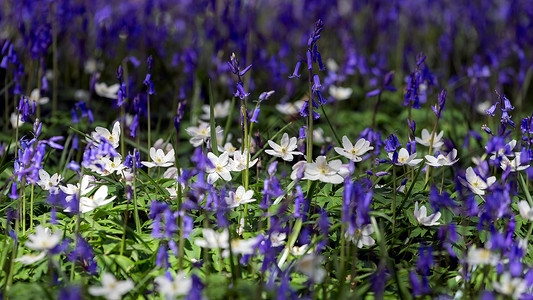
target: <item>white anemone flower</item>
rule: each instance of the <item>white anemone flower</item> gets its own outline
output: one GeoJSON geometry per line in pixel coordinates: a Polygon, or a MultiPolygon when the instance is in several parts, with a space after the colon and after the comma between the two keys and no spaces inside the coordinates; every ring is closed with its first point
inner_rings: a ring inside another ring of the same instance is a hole
{"type": "Polygon", "coordinates": [[[285,161],[293,161],[293,155],[303,155],[303,153],[296,151],[297,147],[297,138],[293,137],[289,139],[289,135],[285,132],[282,137],[281,141],[279,145],[272,141],[268,139],[268,143],[273,150],[269,149],[264,151],[268,154],[273,156],[282,158],[285,161]]]}
{"type": "Polygon", "coordinates": [[[186,276],[184,272],[179,272],[174,278],[173,280],[169,280],[166,276],[159,276],[155,278],[155,283],[157,284],[157,288],[158,292],[162,294],[167,300],[174,299],[179,296],[187,295],[192,287],[192,279],[186,276]]]}
{"type": "Polygon", "coordinates": [[[287,237],[287,234],[283,232],[274,232],[270,234],[271,246],[274,247],[278,247],[284,245],[287,237]]]}
{"type": "Polygon", "coordinates": [[[83,196],[87,194],[93,190],[96,185],[93,183],[95,180],[93,176],[88,175],[84,175],[81,180],[81,184],[80,182],[75,185],[71,184],[67,184],[66,186],[59,186],[59,187],[64,193],[68,195],[66,198],[67,202],[71,200],[74,196],[75,195],[83,196]]]}
{"type": "Polygon", "coordinates": [[[298,114],[305,102],[304,100],[298,100],[293,103],[288,102],[281,104],[276,104],[275,106],[278,111],[283,114],[287,115],[291,115],[298,114]]]}
{"type": "Polygon", "coordinates": [[[162,149],[157,149],[157,151],[154,147],[150,147],[150,156],[152,160],[152,162],[143,161],[142,164],[150,168],[158,166],[156,167],[169,167],[173,165],[175,160],[175,154],[174,149],[171,149],[166,155],[162,149]]]}
{"type": "Polygon", "coordinates": [[[494,282],[493,284],[494,290],[501,294],[508,296],[514,299],[520,299],[523,293],[527,292],[527,284],[525,279],[517,277],[512,278],[510,272],[506,272],[500,276],[500,282],[494,282]]]}
{"type": "Polygon", "coordinates": [[[427,165],[434,167],[449,166],[455,164],[459,159],[455,158],[457,157],[457,151],[456,149],[452,149],[447,155],[439,154],[436,158],[435,156],[427,155],[425,156],[427,163],[427,165]]]}
{"type": "Polygon", "coordinates": [[[333,85],[331,85],[328,90],[330,95],[338,101],[340,101],[348,99],[352,95],[353,91],[351,88],[337,87],[333,85]]]}
{"type": "Polygon", "coordinates": [[[212,183],[216,182],[219,178],[221,178],[226,181],[231,181],[231,175],[230,171],[232,166],[230,163],[229,155],[226,151],[217,157],[214,153],[210,152],[206,155],[211,162],[215,168],[208,167],[206,171],[207,171],[208,175],[208,182],[212,184],[212,183]]]}
{"type": "Polygon", "coordinates": [[[316,162],[310,163],[306,163],[304,171],[304,179],[314,180],[313,181],[317,180],[328,183],[337,184],[342,183],[349,172],[345,164],[344,166],[340,160],[334,160],[327,162],[326,156],[319,156],[316,158],[316,162]]]}
{"type": "Polygon", "coordinates": [[[88,168],[100,175],[105,176],[115,173],[115,172],[120,175],[126,167],[123,165],[122,160],[120,155],[111,158],[108,156],[101,157],[99,160],[93,162],[88,168]]]}
{"type": "MultiPolygon", "coordinates": [[[[215,119],[222,118],[226,118],[229,114],[229,113],[231,106],[231,101],[227,100],[223,102],[215,104],[213,110],[215,119]]],[[[206,120],[210,120],[210,105],[202,105],[202,109],[204,113],[200,116],[201,119],[206,120]]]]}
{"type": "Polygon", "coordinates": [[[27,265],[32,264],[39,261],[45,257],[46,255],[46,251],[42,251],[38,254],[27,254],[15,259],[16,262],[20,262],[24,265],[27,265]]]}
{"type": "MultiPolygon", "coordinates": [[[[194,147],[198,147],[210,140],[211,136],[211,132],[210,125],[204,122],[200,122],[198,127],[192,126],[184,130],[191,136],[190,142],[194,147]]],[[[223,130],[219,125],[215,128],[217,140],[222,140],[223,134],[223,130]]]]}
{"type": "Polygon", "coordinates": [[[533,221],[533,211],[526,200],[522,200],[518,202],[518,206],[519,212],[522,218],[525,220],[533,221]]]}
{"type": "Polygon", "coordinates": [[[511,152],[509,156],[512,157],[514,153],[513,150],[516,147],[517,141],[513,139],[502,148],[501,148],[496,152],[491,152],[491,154],[490,159],[493,160],[497,158],[498,157],[505,156],[505,152],[511,151],[509,152],[511,152]]]}
{"type": "Polygon", "coordinates": [[[13,129],[19,128],[25,122],[23,121],[22,120],[22,116],[19,114],[15,112],[13,112],[10,116],[10,122],[12,126],[13,129]]]}
{"type": "Polygon", "coordinates": [[[47,97],[41,97],[41,95],[39,89],[33,89],[31,93],[29,99],[32,102],[36,102],[36,104],[43,105],[48,103],[49,102],[49,98],[47,97]]]}
{"type": "Polygon", "coordinates": [[[100,96],[105,98],[114,99],[118,99],[118,92],[121,86],[117,83],[109,86],[105,83],[96,83],[94,87],[95,93],[100,96]]]}
{"type": "MultiPolygon", "coordinates": [[[[415,141],[418,143],[423,145],[429,147],[429,146],[431,142],[431,132],[430,132],[426,129],[422,129],[421,136],[421,138],[415,137],[415,141]]],[[[436,134],[435,135],[433,139],[432,148],[436,150],[440,148],[444,144],[442,140],[441,141],[444,132],[442,130],[440,133],[436,134]]]]}
{"type": "Polygon", "coordinates": [[[80,198],[80,212],[83,213],[89,212],[101,206],[103,206],[113,201],[117,196],[113,196],[107,199],[108,193],[108,188],[106,185],[102,185],[93,195],[88,197],[84,196],[80,198]]]}
{"type": "Polygon", "coordinates": [[[257,200],[252,198],[254,194],[253,190],[248,190],[247,192],[243,186],[239,186],[235,192],[231,191],[229,192],[229,196],[226,197],[225,200],[228,206],[228,207],[233,208],[237,207],[243,204],[250,203],[255,201],[257,200]]]}
{"type": "Polygon", "coordinates": [[[96,127],[94,132],[92,132],[91,137],[93,138],[94,142],[99,143],[102,137],[108,141],[115,149],[118,148],[120,140],[121,130],[120,122],[116,121],[113,126],[112,132],[110,132],[107,128],[99,127],[101,126],[96,127]]]}
{"type": "Polygon", "coordinates": [[[307,254],[298,260],[295,265],[296,270],[301,272],[309,277],[316,283],[321,283],[324,279],[326,275],[326,271],[322,266],[323,259],[317,255],[311,254],[307,254]]]}
{"type": "MultiPolygon", "coordinates": [[[[253,254],[256,249],[255,249],[258,242],[258,237],[253,237],[255,238],[245,239],[247,240],[233,239],[231,242],[231,247],[233,255],[239,254],[244,255],[248,255],[253,254]]],[[[229,249],[227,249],[222,252],[222,256],[225,257],[229,257],[230,251],[229,253],[229,249]]]]}
{"type": "Polygon", "coordinates": [[[102,296],[109,300],[117,300],[121,299],[123,295],[127,294],[128,292],[134,288],[134,282],[130,279],[125,280],[121,281],[117,280],[112,274],[106,272],[102,276],[102,281],[101,279],[102,286],[96,287],[97,286],[89,287],[88,292],[93,296],[102,296]]]}
{"type": "Polygon", "coordinates": [[[476,112],[477,112],[482,115],[486,115],[486,112],[484,112],[490,108],[492,104],[490,100],[486,100],[486,101],[478,103],[475,108],[476,112]]]}
{"type": "MultiPolygon", "coordinates": [[[[417,155],[417,153],[416,152],[410,155],[406,148],[401,148],[398,152],[398,161],[394,164],[401,166],[405,165],[414,166],[418,165],[419,163],[423,161],[423,159],[415,159],[417,155]]],[[[389,159],[393,161],[393,153],[388,153],[389,159]]]]}
{"type": "Polygon", "coordinates": [[[50,190],[50,189],[58,186],[62,178],[61,175],[56,173],[51,176],[50,175],[50,174],[43,169],[40,169],[38,173],[39,177],[39,181],[37,181],[37,184],[44,190],[50,190]]]}
{"type": "Polygon", "coordinates": [[[500,163],[500,167],[505,171],[509,167],[511,172],[515,172],[527,169],[531,165],[527,164],[523,165],[521,163],[521,153],[516,151],[515,155],[515,159],[511,160],[505,156],[504,155],[500,163]]]}
{"type": "MultiPolygon", "coordinates": [[[[237,148],[233,146],[231,142],[226,142],[224,146],[220,145],[218,145],[218,148],[219,152],[228,152],[229,156],[232,157],[234,156],[234,152],[237,151],[237,148]]],[[[217,141],[220,142],[222,141],[218,141],[218,139],[217,138],[217,141]]]]}
{"type": "Polygon", "coordinates": [[[358,248],[363,248],[363,246],[371,246],[375,244],[375,240],[371,237],[371,234],[374,233],[374,229],[371,224],[366,224],[368,225],[365,225],[361,228],[356,229],[353,235],[351,235],[347,232],[345,232],[345,237],[350,241],[357,245],[358,248]]]}
{"type": "Polygon", "coordinates": [[[418,202],[415,202],[415,206],[414,213],[415,218],[419,223],[420,224],[426,226],[431,226],[440,225],[440,221],[439,223],[438,220],[441,216],[441,212],[437,212],[428,216],[427,215],[427,210],[425,206],[421,206],[420,209],[418,202]]]}
{"type": "Polygon", "coordinates": [[[258,158],[252,161],[247,149],[244,149],[242,153],[241,154],[241,150],[234,151],[233,155],[233,159],[231,161],[231,171],[235,171],[238,172],[242,171],[246,169],[247,161],[248,158],[248,168],[252,167],[257,163],[258,159],[258,158]]]}
{"type": "Polygon", "coordinates": [[[477,248],[474,246],[470,248],[469,249],[466,260],[467,263],[472,266],[483,265],[496,265],[499,261],[499,259],[496,254],[491,251],[491,250],[484,248],[477,248]]]}
{"type": "Polygon", "coordinates": [[[52,233],[50,229],[46,228],[40,225],[35,228],[35,234],[28,235],[28,241],[24,244],[29,248],[33,250],[43,251],[47,251],[53,249],[61,240],[63,234],[61,230],[58,230],[52,233]]]}
{"type": "Polygon", "coordinates": [[[292,171],[290,176],[291,180],[296,180],[300,172],[301,172],[302,176],[306,175],[305,174],[306,161],[299,161],[292,166],[292,171]]]}
{"type": "Polygon", "coordinates": [[[349,139],[344,135],[342,139],[343,148],[335,147],[334,149],[338,154],[343,156],[355,162],[359,162],[363,159],[360,157],[367,152],[374,149],[374,147],[370,146],[370,142],[363,138],[360,138],[353,146],[349,139]]]}
{"type": "Polygon", "coordinates": [[[195,244],[200,247],[205,248],[220,248],[224,249],[229,247],[229,233],[226,228],[222,233],[218,233],[212,229],[208,228],[203,228],[203,239],[199,239],[195,240],[195,244]]]}
{"type": "Polygon", "coordinates": [[[332,137],[325,136],[324,130],[322,128],[318,128],[314,130],[313,131],[313,143],[318,144],[330,143],[332,139],[330,138],[332,137]]]}
{"type": "Polygon", "coordinates": [[[481,196],[485,194],[485,189],[486,189],[490,186],[495,183],[496,179],[496,177],[492,176],[490,177],[485,181],[479,176],[475,173],[472,167],[468,167],[466,171],[466,181],[461,179],[461,183],[466,186],[474,193],[481,196]]]}

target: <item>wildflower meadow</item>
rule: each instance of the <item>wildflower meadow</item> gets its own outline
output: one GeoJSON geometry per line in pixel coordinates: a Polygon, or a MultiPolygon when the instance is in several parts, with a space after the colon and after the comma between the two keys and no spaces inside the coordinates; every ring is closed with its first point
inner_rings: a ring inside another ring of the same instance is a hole
{"type": "Polygon", "coordinates": [[[423,0],[364,1],[198,0],[0,0],[0,299],[533,299],[533,181],[533,101],[533,6],[530,1],[480,0],[467,1],[423,0]]]}

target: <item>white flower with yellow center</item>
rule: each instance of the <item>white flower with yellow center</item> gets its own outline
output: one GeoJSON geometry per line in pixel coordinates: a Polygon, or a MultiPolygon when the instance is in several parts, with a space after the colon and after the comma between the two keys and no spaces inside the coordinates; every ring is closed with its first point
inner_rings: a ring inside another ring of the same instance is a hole
{"type": "Polygon", "coordinates": [[[156,167],[169,167],[173,165],[175,160],[175,154],[174,149],[171,149],[166,155],[162,149],[157,149],[157,150],[153,147],[151,147],[150,152],[150,156],[152,160],[152,162],[143,161],[142,164],[150,168],[158,166],[156,167]]]}
{"type": "Polygon", "coordinates": [[[59,186],[62,191],[69,196],[65,197],[67,202],[71,200],[74,195],[76,195],[83,196],[87,194],[92,191],[95,186],[93,183],[95,180],[93,176],[88,175],[84,175],[82,178],[81,183],[77,183],[76,185],[70,184],[65,185],[67,186],[59,186]]]}
{"type": "Polygon", "coordinates": [[[16,262],[20,262],[24,265],[27,265],[32,264],[39,261],[45,257],[46,255],[46,251],[43,251],[38,254],[27,254],[15,259],[16,262]]]}
{"type": "Polygon", "coordinates": [[[427,163],[427,165],[434,167],[449,166],[454,164],[460,159],[456,159],[457,154],[457,150],[456,149],[452,149],[446,156],[442,154],[439,154],[436,158],[435,156],[427,155],[425,156],[427,163]]]}
{"type": "Polygon", "coordinates": [[[317,180],[328,183],[337,184],[342,183],[344,179],[349,173],[346,165],[342,165],[342,162],[339,160],[333,160],[328,162],[325,156],[318,156],[315,162],[311,163],[306,163],[304,171],[304,179],[317,180]]]}
{"type": "Polygon", "coordinates": [[[244,149],[242,153],[241,154],[241,150],[234,151],[233,155],[233,159],[230,161],[231,165],[231,171],[234,171],[239,172],[245,170],[247,165],[247,159],[248,161],[248,168],[252,167],[257,163],[258,159],[253,160],[252,161],[247,149],[244,149]]]}
{"type": "Polygon", "coordinates": [[[354,233],[355,234],[351,235],[347,232],[345,232],[345,237],[350,241],[357,245],[358,248],[362,248],[364,246],[371,246],[375,244],[375,240],[371,237],[371,234],[375,232],[371,224],[366,224],[368,225],[365,225],[361,228],[357,228],[354,233]]]}
{"type": "Polygon", "coordinates": [[[288,102],[281,104],[276,104],[276,109],[281,113],[287,115],[291,115],[298,114],[305,102],[304,100],[298,100],[293,103],[288,102]]]}
{"type": "MultiPolygon", "coordinates": [[[[108,189],[107,185],[102,185],[93,195],[89,196],[84,196],[80,198],[80,204],[79,208],[81,213],[90,212],[98,207],[103,206],[113,201],[117,196],[113,196],[107,199],[108,193],[108,189]]],[[[68,209],[64,210],[68,212],[68,209]]]]}
{"type": "Polygon", "coordinates": [[[331,85],[328,90],[330,95],[338,101],[349,99],[353,92],[354,91],[350,88],[338,87],[331,85]]]}
{"type": "Polygon", "coordinates": [[[268,143],[272,149],[265,150],[266,153],[273,156],[281,158],[286,161],[293,161],[293,155],[303,155],[303,153],[296,151],[297,147],[297,138],[293,137],[289,139],[289,135],[285,132],[282,137],[281,141],[279,145],[272,141],[268,139],[268,143]]]}
{"type": "MultiPolygon", "coordinates": [[[[195,147],[200,147],[203,143],[208,141],[211,137],[211,131],[210,127],[208,123],[200,122],[199,127],[192,126],[184,130],[191,136],[190,143],[195,147]]],[[[217,141],[222,140],[223,134],[223,129],[218,125],[215,129],[217,138],[217,141]]]]}
{"type": "Polygon", "coordinates": [[[224,249],[229,247],[229,233],[226,228],[222,233],[218,233],[212,229],[208,228],[203,228],[203,239],[197,239],[194,241],[197,246],[204,248],[220,248],[224,249]]]}
{"type": "Polygon", "coordinates": [[[523,293],[527,291],[527,284],[525,279],[517,277],[512,278],[510,272],[505,272],[507,273],[502,274],[499,282],[493,282],[493,286],[496,291],[501,294],[512,297],[514,299],[520,299],[523,293]]]}
{"type": "Polygon", "coordinates": [[[36,104],[43,105],[48,103],[49,102],[49,98],[47,97],[41,97],[39,89],[33,89],[31,93],[29,99],[31,104],[34,102],[36,102],[36,104]]]}
{"type": "MultiPolygon", "coordinates": [[[[253,254],[256,249],[255,249],[258,242],[258,237],[253,237],[255,238],[245,239],[247,240],[233,239],[231,242],[231,247],[233,255],[238,255],[236,254],[244,255],[248,255],[253,254]]],[[[224,257],[228,257],[230,253],[228,248],[222,252],[222,256],[224,257]]]]}
{"type": "Polygon", "coordinates": [[[121,174],[121,171],[127,168],[122,164],[122,160],[120,155],[111,158],[108,156],[101,157],[99,160],[93,162],[89,167],[92,171],[98,174],[103,176],[107,176],[114,173],[121,174]]]}
{"type": "Polygon", "coordinates": [[[121,86],[117,83],[109,86],[105,83],[96,83],[94,87],[94,90],[96,94],[102,97],[112,99],[118,99],[118,92],[121,86]]]}
{"type": "Polygon", "coordinates": [[[192,287],[192,279],[186,276],[184,272],[179,272],[172,281],[165,276],[159,276],[155,278],[155,282],[157,285],[157,291],[163,295],[167,300],[174,299],[179,296],[186,295],[188,294],[192,287]]]}
{"type": "Polygon", "coordinates": [[[122,281],[117,280],[112,274],[108,273],[104,273],[102,276],[102,286],[98,287],[93,286],[88,289],[89,293],[93,296],[102,296],[108,300],[117,300],[121,299],[123,295],[127,294],[128,292],[134,288],[133,280],[129,279],[122,281]]]}
{"type": "MultiPolygon", "coordinates": [[[[229,113],[231,106],[231,101],[227,100],[222,103],[216,103],[213,108],[214,116],[215,119],[222,118],[226,118],[229,114],[229,113]]],[[[201,119],[206,120],[210,120],[210,105],[202,105],[203,114],[200,117],[201,119]]]]}
{"type": "MultiPolygon", "coordinates": [[[[418,153],[414,153],[410,155],[406,148],[401,148],[398,152],[398,161],[394,164],[401,166],[405,165],[414,166],[418,165],[419,163],[423,161],[423,159],[415,159],[418,153]]],[[[388,153],[389,159],[393,161],[393,153],[388,153]]]]}
{"type": "Polygon", "coordinates": [[[322,267],[322,263],[323,259],[320,257],[313,254],[307,254],[298,260],[295,265],[296,270],[297,270],[310,277],[314,282],[318,283],[322,282],[326,275],[326,270],[322,267]]]}
{"type": "Polygon", "coordinates": [[[420,224],[426,226],[432,226],[439,225],[441,224],[437,221],[441,216],[441,212],[437,212],[428,216],[427,215],[427,210],[425,206],[421,206],[420,209],[417,201],[415,204],[414,214],[415,218],[419,223],[420,224]]]}
{"type": "Polygon", "coordinates": [[[53,174],[52,176],[47,172],[43,169],[40,169],[38,173],[39,177],[39,181],[37,181],[37,184],[44,190],[50,190],[50,189],[58,186],[62,178],[60,174],[53,174]]]}
{"type": "MultiPolygon", "coordinates": [[[[96,127],[94,132],[92,132],[91,136],[93,140],[92,142],[99,143],[101,138],[103,138],[107,140],[115,149],[118,148],[120,140],[121,130],[120,122],[116,121],[113,126],[112,132],[110,132],[107,128],[99,127],[101,126],[96,127]]],[[[87,141],[91,142],[90,140],[87,141]]]]}
{"type": "Polygon", "coordinates": [[[474,193],[481,196],[485,194],[485,189],[486,189],[490,186],[495,183],[496,179],[496,177],[492,176],[490,177],[485,181],[479,176],[476,174],[472,167],[468,167],[466,171],[466,181],[461,178],[460,179],[461,183],[466,186],[474,193]]]}
{"type": "Polygon", "coordinates": [[[61,230],[58,230],[52,233],[50,229],[46,228],[40,225],[35,228],[35,234],[28,235],[28,241],[24,244],[29,248],[33,250],[44,251],[48,251],[54,248],[61,240],[63,234],[61,230]]]}
{"type": "MultiPolygon", "coordinates": [[[[431,132],[430,132],[426,129],[422,129],[421,136],[421,138],[415,137],[415,141],[418,143],[427,147],[429,147],[429,146],[431,142],[431,132]]],[[[444,132],[442,131],[439,133],[434,135],[433,139],[432,148],[435,150],[439,149],[444,144],[442,140],[441,141],[444,132]]]]}
{"type": "Polygon", "coordinates": [[[252,198],[254,194],[253,190],[248,190],[247,192],[243,186],[239,186],[235,192],[231,191],[229,192],[229,196],[226,197],[225,200],[229,208],[234,208],[239,206],[243,204],[250,203],[255,201],[257,200],[252,198]]]}
{"type": "Polygon", "coordinates": [[[363,159],[360,157],[367,152],[374,149],[370,144],[370,142],[363,138],[359,139],[355,144],[352,144],[350,140],[344,135],[342,139],[343,147],[344,148],[336,147],[334,149],[338,154],[343,156],[355,162],[359,162],[363,159]]]}
{"type": "Polygon", "coordinates": [[[520,151],[515,153],[515,158],[511,161],[507,156],[503,156],[501,162],[500,161],[500,166],[504,171],[508,168],[510,168],[510,172],[515,172],[527,169],[531,165],[527,164],[521,164],[521,155],[520,151]]]}
{"type": "Polygon", "coordinates": [[[493,160],[499,157],[500,157],[504,156],[506,159],[505,154],[506,152],[510,152],[510,157],[514,156],[514,152],[512,152],[515,147],[516,147],[517,141],[513,139],[502,148],[501,148],[496,152],[497,151],[491,152],[491,154],[490,159],[493,160]]]}
{"type": "Polygon", "coordinates": [[[12,126],[13,129],[19,128],[24,122],[23,120],[22,122],[22,115],[18,114],[20,113],[13,112],[10,116],[10,122],[12,126]]]}
{"type": "Polygon", "coordinates": [[[214,153],[210,152],[206,155],[211,162],[214,167],[207,167],[208,178],[208,182],[212,184],[212,183],[216,182],[219,178],[221,178],[226,181],[231,181],[231,176],[230,172],[232,165],[230,164],[229,155],[226,151],[217,157],[214,153]]]}
{"type": "Polygon", "coordinates": [[[469,249],[467,256],[466,261],[470,266],[485,265],[495,265],[499,262],[499,258],[497,257],[495,253],[491,252],[491,250],[484,248],[477,248],[474,246],[469,249]]]}

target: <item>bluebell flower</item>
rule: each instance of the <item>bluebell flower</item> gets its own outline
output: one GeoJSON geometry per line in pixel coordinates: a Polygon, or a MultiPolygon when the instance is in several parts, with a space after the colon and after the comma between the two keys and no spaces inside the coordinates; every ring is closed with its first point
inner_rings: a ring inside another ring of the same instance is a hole
{"type": "Polygon", "coordinates": [[[174,119],[174,126],[176,130],[176,132],[179,136],[180,125],[181,127],[181,122],[183,119],[186,105],[186,101],[182,101],[178,103],[178,104],[176,116],[174,119]]]}
{"type": "Polygon", "coordinates": [[[495,116],[495,112],[497,107],[499,104],[499,102],[497,102],[494,104],[486,110],[485,111],[486,114],[493,117],[495,116]]]}
{"type": "Polygon", "coordinates": [[[398,138],[394,135],[396,134],[390,134],[385,141],[385,151],[389,152],[393,152],[397,150],[397,148],[401,146],[403,144],[400,144],[398,138]]]}
{"type": "Polygon", "coordinates": [[[314,83],[312,87],[312,88],[314,91],[321,90],[322,88],[322,87],[319,76],[316,74],[314,74],[313,77],[313,83],[314,83]]]}
{"type": "Polygon", "coordinates": [[[296,64],[293,74],[289,75],[289,78],[299,78],[302,76],[299,74],[299,70],[301,66],[302,62],[300,59],[296,64]]]}
{"type": "Polygon", "coordinates": [[[254,112],[250,120],[250,122],[257,123],[258,123],[257,119],[260,112],[260,107],[257,107],[254,111],[254,112]]]}

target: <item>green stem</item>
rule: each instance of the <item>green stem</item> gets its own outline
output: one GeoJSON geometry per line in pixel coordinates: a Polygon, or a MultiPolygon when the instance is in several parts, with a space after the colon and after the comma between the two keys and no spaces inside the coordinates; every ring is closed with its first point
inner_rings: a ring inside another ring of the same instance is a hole
{"type": "Polygon", "coordinates": [[[337,134],[328,117],[324,108],[324,105],[322,105],[321,108],[322,111],[330,129],[334,135],[336,140],[339,145],[342,145],[342,141],[337,134]]]}
{"type": "Polygon", "coordinates": [[[34,229],[33,228],[33,210],[34,192],[34,186],[32,183],[31,188],[30,205],[30,230],[34,229]]]}
{"type": "MultiPolygon", "coordinates": [[[[18,248],[18,240],[14,238],[13,245],[13,246],[11,258],[9,270],[9,275],[6,282],[6,286],[5,289],[6,293],[8,292],[13,282],[14,272],[14,266],[18,248]]],[[[15,218],[15,237],[17,237],[18,239],[19,229],[19,218],[15,218]]],[[[19,203],[19,210],[20,208],[20,201],[19,203]]]]}
{"type": "MultiPolygon", "coordinates": [[[[432,155],[432,150],[434,138],[438,123],[438,117],[434,125],[431,136],[430,141],[428,153],[428,155],[432,155]]],[[[429,180],[429,176],[431,172],[431,168],[427,168],[425,182],[426,185],[428,181],[429,180]]]]}
{"type": "Polygon", "coordinates": [[[125,248],[126,237],[127,225],[129,209],[129,199],[126,204],[126,208],[123,220],[123,233],[121,243],[120,256],[123,256],[125,248]]]}
{"type": "MultiPolygon", "coordinates": [[[[151,120],[150,101],[150,95],[151,94],[147,93],[147,113],[148,117],[147,122],[147,128],[148,132],[147,139],[148,137],[147,144],[148,144],[147,149],[150,149],[151,147],[151,120]]],[[[149,161],[151,161],[151,158],[149,158],[149,161]]]]}
{"type": "Polygon", "coordinates": [[[25,220],[26,213],[25,209],[26,205],[25,200],[25,188],[26,182],[25,178],[23,178],[20,187],[20,193],[21,197],[19,199],[20,206],[22,207],[20,217],[22,221],[22,231],[23,235],[26,231],[25,220]]]}
{"type": "MultiPolygon", "coordinates": [[[[79,240],[79,229],[81,221],[81,213],[79,207],[79,203],[76,216],[76,221],[74,237],[74,248],[76,248],[78,244],[79,240]]],[[[77,201],[79,202],[81,197],[81,182],[84,175],[84,169],[82,168],[80,176],[79,181],[80,188],[77,193],[77,201]]],[[[72,262],[71,270],[70,275],[70,281],[74,281],[75,266],[75,262],[72,262]]]]}
{"type": "Polygon", "coordinates": [[[393,210],[393,225],[392,230],[393,234],[395,232],[396,220],[396,192],[397,194],[396,187],[396,169],[393,165],[393,204],[392,202],[393,210]]]}

